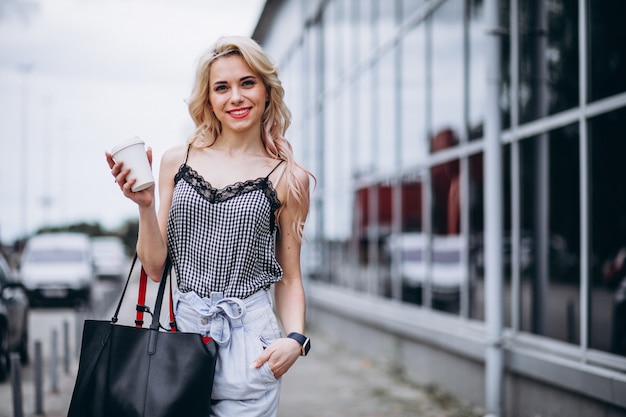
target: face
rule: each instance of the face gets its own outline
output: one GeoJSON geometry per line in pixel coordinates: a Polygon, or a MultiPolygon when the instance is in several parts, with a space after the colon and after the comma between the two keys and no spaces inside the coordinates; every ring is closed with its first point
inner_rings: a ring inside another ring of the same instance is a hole
{"type": "Polygon", "coordinates": [[[231,55],[219,58],[211,64],[209,83],[209,103],[215,115],[222,125],[222,132],[244,133],[255,129],[259,133],[262,117],[268,97],[267,91],[261,77],[255,74],[240,55],[231,55]]]}

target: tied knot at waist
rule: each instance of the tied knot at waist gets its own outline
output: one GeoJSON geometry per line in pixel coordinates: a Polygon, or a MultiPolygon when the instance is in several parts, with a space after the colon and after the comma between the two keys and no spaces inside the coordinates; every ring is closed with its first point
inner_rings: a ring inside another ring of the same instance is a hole
{"type": "Polygon", "coordinates": [[[249,297],[242,299],[234,297],[223,297],[223,293],[219,292],[212,292],[209,297],[199,297],[195,292],[179,293],[177,303],[178,309],[193,310],[198,316],[192,320],[196,323],[199,318],[200,324],[204,327],[202,332],[207,332],[215,341],[219,345],[228,345],[231,338],[231,329],[234,327],[239,327],[244,325],[245,317],[247,313],[265,306],[271,306],[271,299],[268,291],[264,290],[260,290],[249,297]]]}
{"type": "Polygon", "coordinates": [[[216,303],[210,306],[207,316],[210,320],[210,335],[215,340],[218,345],[225,345],[229,343],[231,336],[231,327],[234,321],[240,320],[246,314],[246,307],[244,303],[241,299],[233,297],[227,297],[221,299],[216,303]]]}

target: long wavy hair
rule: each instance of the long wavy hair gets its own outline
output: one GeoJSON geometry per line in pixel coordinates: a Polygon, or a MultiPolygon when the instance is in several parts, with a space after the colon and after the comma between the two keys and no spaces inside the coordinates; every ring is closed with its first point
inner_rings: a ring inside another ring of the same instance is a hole
{"type": "MultiPolygon", "coordinates": [[[[295,174],[296,168],[300,168],[313,178],[312,174],[295,161],[291,145],[284,135],[291,122],[291,113],[284,101],[284,89],[278,75],[278,69],[271,59],[253,39],[241,36],[220,37],[200,58],[191,95],[188,101],[189,112],[196,128],[190,140],[191,145],[199,147],[209,147],[213,145],[222,131],[222,125],[210,108],[209,99],[209,83],[211,66],[218,58],[234,55],[240,55],[252,70],[263,80],[269,99],[262,117],[260,137],[268,154],[275,159],[284,160],[286,164],[285,173],[288,191],[286,204],[293,204],[297,207],[296,218],[293,227],[297,237],[301,240],[310,202],[309,191],[305,185],[295,174]]],[[[282,205],[277,215],[280,216],[282,205]]]]}

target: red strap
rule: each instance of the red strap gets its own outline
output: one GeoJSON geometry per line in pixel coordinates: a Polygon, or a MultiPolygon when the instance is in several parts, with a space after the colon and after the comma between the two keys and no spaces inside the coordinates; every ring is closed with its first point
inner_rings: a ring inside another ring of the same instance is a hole
{"type": "MultiPolygon", "coordinates": [[[[170,320],[170,331],[172,332],[176,332],[177,330],[174,313],[172,290],[172,277],[170,276],[169,288],[170,298],[169,302],[170,320]]],[[[206,344],[210,343],[213,339],[212,337],[208,336],[202,336],[203,343],[206,344]]]]}
{"type": "Polygon", "coordinates": [[[145,303],[147,283],[147,275],[142,265],[141,269],[139,287],[138,298],[136,312],[136,318],[135,323],[137,327],[141,328],[143,325],[143,317],[145,309],[145,303]]]}
{"type": "MultiPolygon", "coordinates": [[[[135,325],[140,328],[143,327],[143,316],[145,311],[147,311],[145,304],[146,295],[147,289],[147,280],[148,276],[143,267],[141,269],[139,287],[135,325]]],[[[170,286],[169,290],[170,294],[169,306],[170,324],[170,331],[175,332],[177,331],[175,320],[173,303],[172,290],[172,282],[170,276],[170,286]]]]}
{"type": "Polygon", "coordinates": [[[172,332],[176,332],[177,330],[174,314],[173,300],[172,293],[172,278],[170,275],[169,280],[169,284],[170,306],[170,331],[172,332]]]}

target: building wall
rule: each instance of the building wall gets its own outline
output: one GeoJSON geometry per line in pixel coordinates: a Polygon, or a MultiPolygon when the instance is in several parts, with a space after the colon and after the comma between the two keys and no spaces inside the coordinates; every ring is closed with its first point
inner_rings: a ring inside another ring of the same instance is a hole
{"type": "Polygon", "coordinates": [[[279,65],[294,123],[287,133],[298,158],[317,177],[303,251],[303,270],[308,284],[310,324],[339,339],[368,340],[377,358],[418,383],[436,383],[474,405],[485,402],[485,322],[488,300],[484,293],[486,272],[484,242],[486,196],[495,190],[485,190],[483,170],[484,126],[496,117],[501,121],[503,247],[496,278],[501,280],[506,384],[503,388],[506,415],[551,415],[573,403],[566,415],[589,415],[590,410],[616,416],[626,411],[626,267],[622,260],[626,245],[626,202],[620,166],[626,149],[623,125],[626,113],[626,28],[617,18],[626,5],[582,0],[499,0],[500,29],[487,28],[484,0],[268,0],[254,35],[279,65]],[[487,111],[487,33],[498,33],[501,47],[499,115],[487,111]],[[542,405],[528,405],[544,392],[542,405]]]}
{"type": "MultiPolygon", "coordinates": [[[[330,338],[343,347],[375,362],[417,385],[437,387],[455,396],[460,402],[480,408],[484,406],[485,386],[484,348],[486,341],[484,327],[478,322],[460,322],[453,318],[411,305],[404,305],[318,283],[308,283],[308,326],[314,329],[317,336],[330,338]]],[[[503,415],[512,417],[537,416],[571,416],[578,417],[626,415],[626,380],[621,373],[580,363],[571,350],[556,346],[548,346],[543,349],[534,348],[532,339],[516,344],[508,342],[505,348],[505,377],[503,387],[503,415]]]]}

